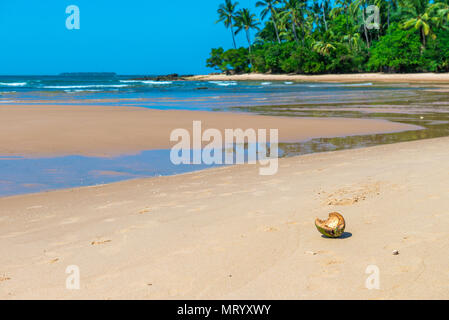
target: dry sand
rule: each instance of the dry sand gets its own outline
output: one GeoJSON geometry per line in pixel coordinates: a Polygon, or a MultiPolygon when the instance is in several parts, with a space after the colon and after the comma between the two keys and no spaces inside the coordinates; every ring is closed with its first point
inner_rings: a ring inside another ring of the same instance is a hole
{"type": "Polygon", "coordinates": [[[220,81],[245,81],[249,80],[258,81],[294,81],[317,82],[364,82],[368,81],[372,82],[409,83],[449,83],[449,73],[430,73],[408,74],[395,74],[373,73],[362,73],[360,74],[341,74],[319,75],[295,75],[257,74],[225,75],[201,75],[190,77],[189,80],[220,81]]]}
{"type": "Polygon", "coordinates": [[[449,137],[281,159],[278,175],[259,177],[257,166],[243,165],[216,169],[176,176],[136,180],[106,185],[0,199],[0,299],[35,298],[77,299],[96,298],[144,299],[175,298],[315,299],[319,298],[358,299],[447,299],[449,295],[449,259],[447,255],[449,214],[449,137]],[[346,217],[348,233],[344,239],[322,238],[313,225],[316,217],[324,217],[335,209],[346,217]],[[70,265],[78,265],[81,277],[81,290],[66,290],[66,268],[70,265]],[[369,265],[378,266],[380,273],[380,289],[368,290],[364,284],[369,275],[365,273],[369,265]],[[400,255],[393,255],[392,250],[398,250],[400,255]]]}
{"type": "Polygon", "coordinates": [[[293,142],[306,140],[312,138],[370,134],[421,129],[416,126],[380,120],[334,118],[293,118],[219,112],[179,111],[169,111],[153,110],[137,107],[121,107],[42,105],[23,106],[19,105],[2,106],[0,108],[0,155],[20,155],[30,157],[54,155],[84,155],[105,156],[136,153],[142,150],[159,149],[168,149],[177,142],[170,142],[170,134],[173,129],[182,128],[192,131],[192,120],[201,120],[203,129],[212,128],[223,130],[227,128],[279,129],[280,142],[293,142]]]}

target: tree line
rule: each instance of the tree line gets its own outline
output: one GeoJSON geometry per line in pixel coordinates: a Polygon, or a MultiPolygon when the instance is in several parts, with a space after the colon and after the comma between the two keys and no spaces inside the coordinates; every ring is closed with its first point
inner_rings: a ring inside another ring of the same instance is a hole
{"type": "Polygon", "coordinates": [[[248,8],[238,8],[238,2],[226,0],[218,9],[218,23],[223,23],[231,32],[233,48],[228,50],[221,48],[213,48],[207,61],[207,66],[226,73],[244,73],[249,72],[315,74],[329,73],[384,72],[449,72],[449,0],[314,0],[258,0],[255,7],[262,9],[258,17],[248,8]],[[238,47],[234,36],[242,32],[246,35],[246,46],[238,47]],[[255,38],[251,39],[251,31],[256,31],[255,38]]]}

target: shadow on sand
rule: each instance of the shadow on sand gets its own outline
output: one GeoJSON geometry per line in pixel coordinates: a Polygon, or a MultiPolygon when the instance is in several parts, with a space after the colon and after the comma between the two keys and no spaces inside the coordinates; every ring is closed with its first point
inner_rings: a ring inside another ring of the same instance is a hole
{"type": "Polygon", "coordinates": [[[348,232],[344,232],[339,238],[331,238],[324,235],[321,235],[322,238],[331,239],[346,239],[352,237],[352,233],[348,232]]]}

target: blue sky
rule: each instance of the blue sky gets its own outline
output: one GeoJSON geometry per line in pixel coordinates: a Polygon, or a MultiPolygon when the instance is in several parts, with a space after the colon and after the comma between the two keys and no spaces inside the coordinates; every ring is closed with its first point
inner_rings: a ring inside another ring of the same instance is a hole
{"type": "MultiPolygon", "coordinates": [[[[61,72],[116,72],[120,74],[164,74],[168,73],[197,74],[213,71],[205,67],[205,61],[212,47],[222,46],[229,49],[232,45],[231,33],[221,24],[215,24],[217,17],[216,11],[222,0],[178,0],[166,1],[144,0],[23,0],[5,1],[1,0],[0,5],[0,74],[5,75],[20,74],[57,74],[61,72]],[[68,30],[64,24],[68,15],[64,12],[68,5],[77,5],[80,10],[80,30],[68,30]]],[[[255,11],[255,0],[239,0],[239,7],[247,7],[255,11]]],[[[237,36],[238,45],[247,45],[243,33],[237,36]]]]}

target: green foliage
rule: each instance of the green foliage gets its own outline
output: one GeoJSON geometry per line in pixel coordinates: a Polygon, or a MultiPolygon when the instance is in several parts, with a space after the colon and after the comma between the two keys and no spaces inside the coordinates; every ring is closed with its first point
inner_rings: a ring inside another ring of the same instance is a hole
{"type": "Polygon", "coordinates": [[[248,53],[247,49],[242,47],[238,49],[232,49],[225,51],[221,48],[211,50],[211,55],[209,59],[207,59],[207,65],[205,66],[224,72],[244,73],[250,71],[248,53]]]}
{"type": "Polygon", "coordinates": [[[221,46],[220,48],[214,48],[211,50],[210,57],[207,59],[206,64],[207,67],[215,69],[215,70],[226,71],[225,65],[224,67],[223,64],[223,56],[224,50],[221,46]]]}
{"type": "Polygon", "coordinates": [[[429,70],[435,72],[449,72],[449,32],[444,30],[440,30],[436,35],[436,39],[430,43],[428,49],[424,52],[424,56],[429,66],[429,70]]]}
{"type": "Polygon", "coordinates": [[[387,34],[374,44],[370,51],[371,55],[367,65],[370,71],[403,72],[411,72],[422,71],[423,58],[421,54],[421,44],[419,35],[411,31],[407,31],[397,28],[391,34],[387,34]]]}
{"type": "Polygon", "coordinates": [[[336,50],[332,51],[327,58],[326,65],[326,71],[329,73],[352,73],[361,72],[365,71],[364,66],[366,62],[367,58],[366,52],[353,52],[346,44],[336,43],[336,50]]]}
{"type": "Polygon", "coordinates": [[[304,0],[263,0],[256,3],[262,9],[259,21],[249,9],[240,9],[233,14],[237,4],[229,0],[219,8],[219,16],[230,29],[235,25],[237,33],[244,29],[249,48],[232,49],[226,51],[221,48],[212,50],[207,66],[226,72],[296,73],[305,74],[336,73],[351,73],[372,71],[399,72],[449,72],[449,0],[401,0],[397,1],[369,0],[319,0],[312,2],[304,0]],[[378,29],[368,28],[364,21],[369,13],[364,9],[371,5],[379,5],[381,18],[378,29]],[[250,30],[257,30],[262,21],[263,28],[256,34],[256,41],[253,45],[250,36],[250,30]]]}
{"type": "Polygon", "coordinates": [[[268,72],[273,73],[280,73],[283,71],[281,65],[283,61],[289,58],[293,50],[294,50],[295,44],[290,42],[291,43],[283,43],[279,44],[275,43],[266,43],[258,47],[256,47],[253,54],[254,60],[253,71],[260,72],[264,73],[268,72]]]}
{"type": "Polygon", "coordinates": [[[317,53],[311,50],[306,50],[302,47],[298,47],[295,51],[292,52],[291,56],[282,63],[282,70],[287,73],[313,74],[317,74],[325,72],[325,59],[317,53]]]}

